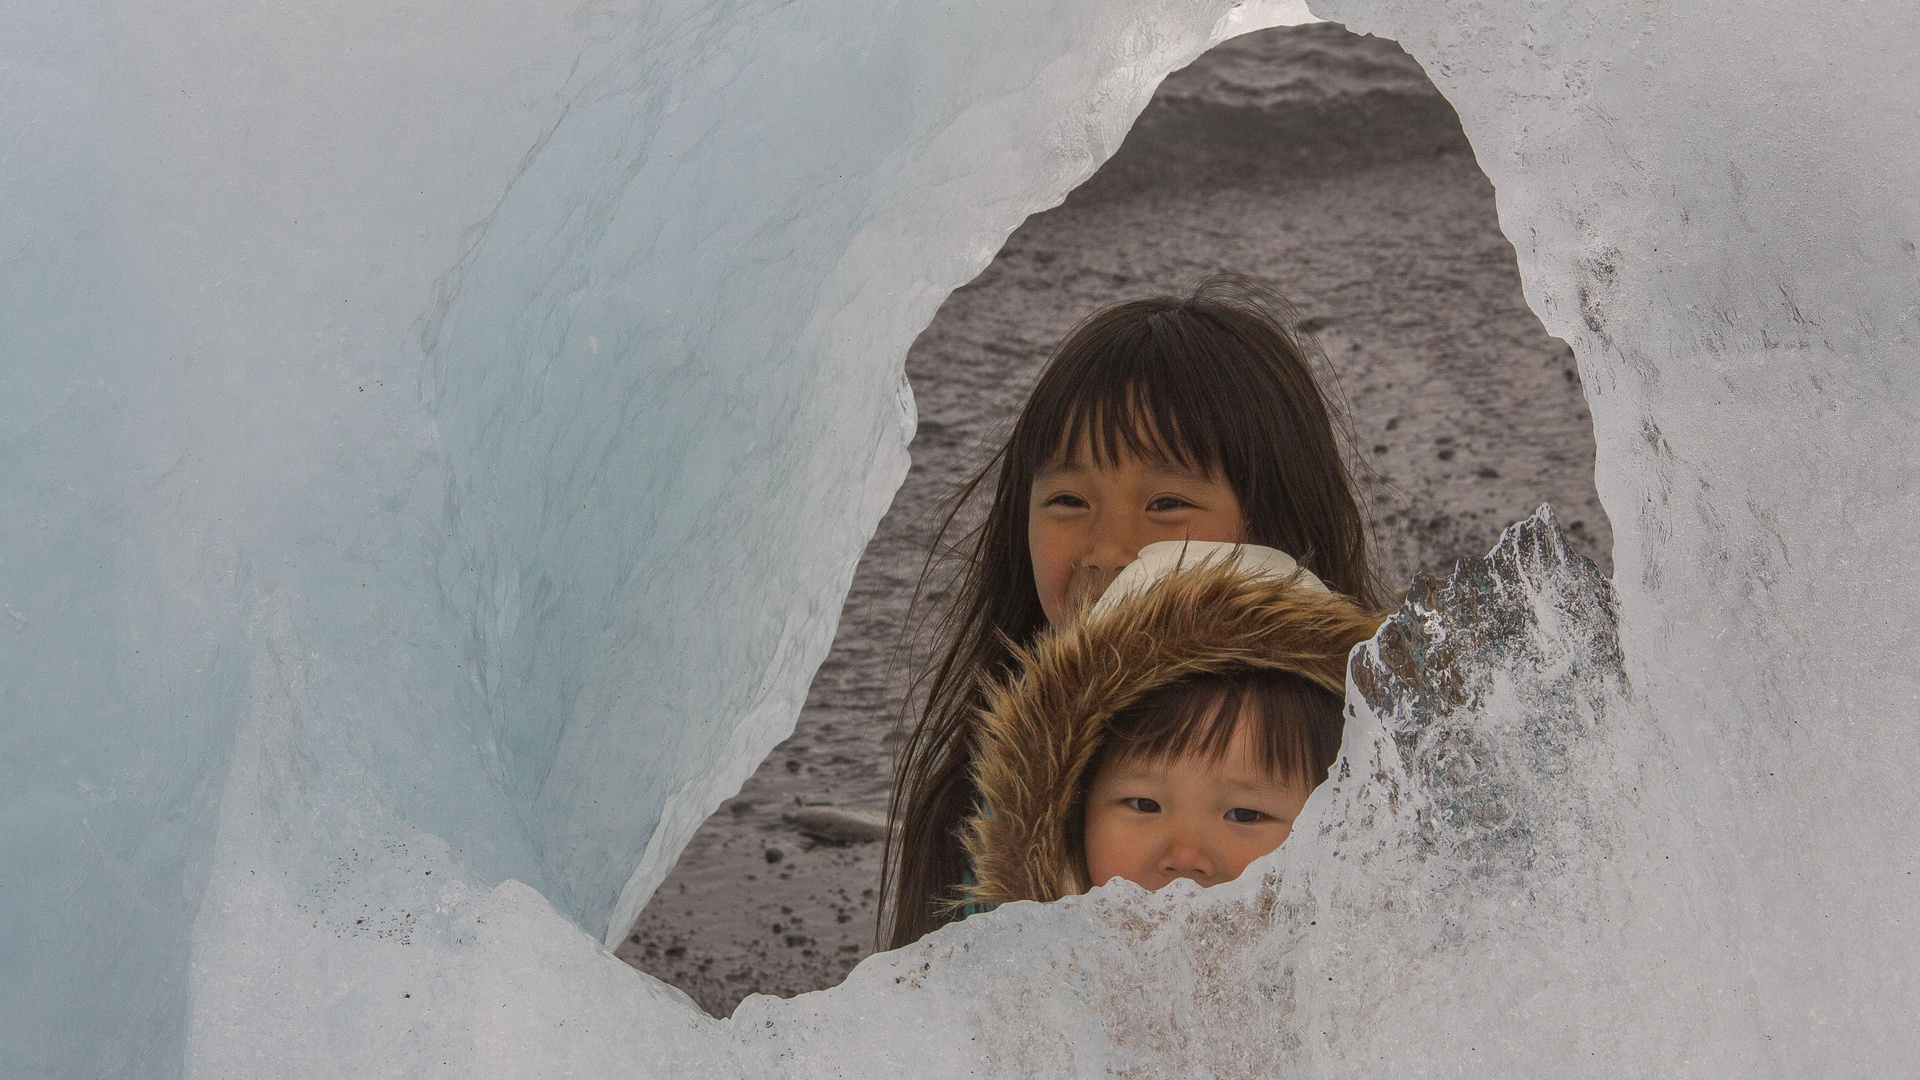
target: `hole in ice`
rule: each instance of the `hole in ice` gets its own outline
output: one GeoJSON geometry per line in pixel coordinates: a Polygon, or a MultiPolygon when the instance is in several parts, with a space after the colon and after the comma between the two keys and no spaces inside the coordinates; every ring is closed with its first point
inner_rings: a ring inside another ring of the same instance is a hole
{"type": "Polygon", "coordinates": [[[1547,334],[1523,299],[1513,250],[1497,226],[1492,187],[1475,162],[1452,109],[1396,44],[1322,24],[1260,32],[1227,42],[1168,79],[1114,158],[1060,207],[1029,219],[976,280],[951,295],[906,362],[920,411],[911,473],[861,561],[834,643],[792,737],[695,836],[618,953],[630,963],[686,991],[710,1013],[726,1016],[747,993],[790,995],[835,984],[871,949],[881,852],[877,815],[884,812],[906,663],[895,647],[907,631],[908,601],[943,503],[1003,436],[1052,345],[1085,314],[1120,299],[1174,289],[1209,269],[1237,269],[1269,280],[1291,298],[1320,344],[1351,415],[1353,454],[1383,583],[1400,588],[1420,569],[1444,570],[1459,556],[1484,554],[1504,527],[1551,501],[1571,546],[1607,568],[1611,534],[1593,487],[1594,438],[1570,349],[1547,334]],[[809,925],[844,926],[818,949],[809,925]]]}

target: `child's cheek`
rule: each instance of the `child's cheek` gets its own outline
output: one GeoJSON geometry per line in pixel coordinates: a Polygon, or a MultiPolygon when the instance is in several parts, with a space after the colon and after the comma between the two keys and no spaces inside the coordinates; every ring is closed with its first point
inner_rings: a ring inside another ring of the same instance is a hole
{"type": "Polygon", "coordinates": [[[1120,865],[1115,856],[1115,837],[1111,822],[1107,816],[1095,813],[1089,815],[1085,829],[1086,859],[1090,879],[1089,884],[1095,886],[1104,884],[1114,876],[1127,876],[1128,869],[1120,865]]]}

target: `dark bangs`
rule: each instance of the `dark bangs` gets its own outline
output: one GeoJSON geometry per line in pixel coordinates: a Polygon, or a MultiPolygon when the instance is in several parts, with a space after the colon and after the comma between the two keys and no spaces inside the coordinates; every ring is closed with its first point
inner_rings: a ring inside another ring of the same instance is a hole
{"type": "Polygon", "coordinates": [[[1137,760],[1160,761],[1196,755],[1216,765],[1223,759],[1242,724],[1252,723],[1257,763],[1275,780],[1301,779],[1311,788],[1324,779],[1337,757],[1344,727],[1342,699],[1308,680],[1286,671],[1253,671],[1185,679],[1154,692],[1112,717],[1098,760],[1087,770],[1088,784],[1102,762],[1137,760]]]}
{"type": "Polygon", "coordinates": [[[1184,340],[1170,351],[1162,337],[1170,334],[1189,338],[1193,327],[1169,323],[1149,300],[1115,309],[1141,308],[1144,318],[1123,318],[1104,325],[1091,325],[1071,340],[1035,391],[1008,450],[1028,477],[1049,463],[1088,453],[1096,466],[1112,467],[1128,456],[1153,464],[1174,465],[1206,475],[1222,471],[1221,430],[1223,395],[1210,392],[1211,381],[1179,355],[1194,352],[1184,340]]]}

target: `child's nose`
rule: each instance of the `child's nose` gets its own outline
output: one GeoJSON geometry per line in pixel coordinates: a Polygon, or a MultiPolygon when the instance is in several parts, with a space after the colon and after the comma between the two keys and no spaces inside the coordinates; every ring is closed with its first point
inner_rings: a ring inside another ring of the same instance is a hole
{"type": "Polygon", "coordinates": [[[1163,853],[1161,870],[1171,877],[1185,877],[1204,885],[1212,885],[1218,864],[1205,840],[1195,833],[1182,830],[1171,836],[1163,853]]]}

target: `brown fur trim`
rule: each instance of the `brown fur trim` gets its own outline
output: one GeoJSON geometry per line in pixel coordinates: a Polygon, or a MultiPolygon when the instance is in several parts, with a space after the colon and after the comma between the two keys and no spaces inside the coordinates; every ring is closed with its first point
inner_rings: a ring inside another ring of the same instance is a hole
{"type": "Polygon", "coordinates": [[[1014,677],[989,689],[977,729],[973,773],[983,807],[964,823],[962,838],[973,865],[974,882],[961,902],[1049,901],[1084,890],[1075,853],[1068,850],[1068,822],[1082,777],[1103,742],[1108,719],[1144,696],[1185,677],[1247,669],[1278,670],[1301,676],[1336,694],[1344,695],[1348,653],[1376,632],[1386,614],[1367,611],[1346,597],[1298,586],[1290,579],[1251,577],[1229,563],[1178,572],[1088,623],[1045,633],[1031,648],[1017,651],[1014,677]]]}

